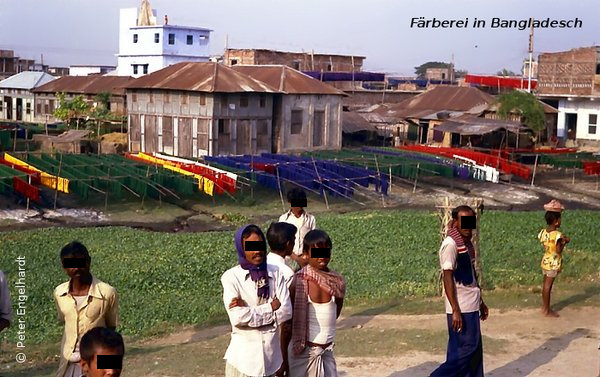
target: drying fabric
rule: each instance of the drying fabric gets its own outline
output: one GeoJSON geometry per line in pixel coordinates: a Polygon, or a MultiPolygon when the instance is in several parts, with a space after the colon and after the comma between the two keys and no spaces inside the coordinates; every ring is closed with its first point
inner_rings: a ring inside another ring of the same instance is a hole
{"type": "Polygon", "coordinates": [[[204,192],[209,195],[212,196],[213,196],[214,184],[214,182],[206,178],[203,178],[203,184],[204,192]]]}

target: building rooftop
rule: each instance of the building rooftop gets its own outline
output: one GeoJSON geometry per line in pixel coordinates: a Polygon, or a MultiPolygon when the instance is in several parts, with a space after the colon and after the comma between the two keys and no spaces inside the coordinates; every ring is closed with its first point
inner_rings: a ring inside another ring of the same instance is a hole
{"type": "Polygon", "coordinates": [[[59,92],[81,94],[97,94],[107,92],[116,95],[125,95],[123,87],[134,78],[127,76],[110,76],[92,75],[90,76],[64,76],[39,87],[32,91],[39,93],[54,93],[59,92]]]}
{"type": "Polygon", "coordinates": [[[25,71],[12,76],[4,80],[0,81],[0,88],[13,89],[20,89],[29,90],[33,89],[50,82],[57,78],[53,76],[44,72],[32,71],[25,71]]]}

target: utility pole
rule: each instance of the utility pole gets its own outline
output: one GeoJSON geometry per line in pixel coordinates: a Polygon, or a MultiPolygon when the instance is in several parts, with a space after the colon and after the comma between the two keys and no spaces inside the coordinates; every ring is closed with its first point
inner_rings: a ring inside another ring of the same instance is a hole
{"type": "Polygon", "coordinates": [[[531,93],[531,84],[532,74],[533,68],[532,70],[533,52],[533,37],[534,33],[533,20],[534,19],[530,18],[531,28],[530,26],[529,43],[529,50],[528,71],[528,93],[531,93]]]}

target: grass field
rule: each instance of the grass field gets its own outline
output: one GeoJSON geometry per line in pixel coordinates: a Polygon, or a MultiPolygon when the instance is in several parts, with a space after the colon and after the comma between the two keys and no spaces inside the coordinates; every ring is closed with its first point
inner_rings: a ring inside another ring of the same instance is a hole
{"type": "MultiPolygon", "coordinates": [[[[60,247],[76,238],[87,245],[92,256],[92,273],[117,288],[120,298],[121,333],[128,336],[143,337],[162,333],[181,325],[200,326],[223,322],[226,318],[221,297],[220,275],[236,262],[231,232],[221,232],[168,234],[114,227],[77,229],[54,228],[31,231],[0,233],[0,266],[11,283],[15,280],[17,269],[14,259],[21,254],[26,259],[27,339],[28,344],[57,342],[63,329],[57,322],[52,295],[54,287],[66,280],[58,258],[60,247]]],[[[317,216],[317,225],[330,233],[334,242],[332,268],[341,272],[348,280],[347,305],[359,307],[369,302],[384,302],[406,297],[420,298],[435,296],[438,288],[437,250],[439,245],[438,219],[434,213],[421,211],[380,210],[342,214],[324,214],[317,216]]],[[[485,283],[490,289],[501,288],[531,287],[540,284],[539,263],[542,251],[535,235],[544,225],[542,212],[509,212],[485,211],[482,220],[481,250],[485,283]]],[[[564,282],[583,280],[599,276],[600,250],[596,225],[600,220],[600,212],[569,211],[564,214],[562,230],[573,239],[566,254],[564,272],[559,279],[564,282]]],[[[16,330],[13,326],[5,335],[5,339],[14,339],[16,330]]],[[[17,302],[18,294],[12,287],[13,302],[17,302]]]]}

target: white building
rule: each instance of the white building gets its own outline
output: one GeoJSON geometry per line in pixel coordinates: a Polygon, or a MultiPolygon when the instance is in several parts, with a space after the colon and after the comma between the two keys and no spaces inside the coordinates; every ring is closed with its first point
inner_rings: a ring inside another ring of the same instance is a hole
{"type": "Polygon", "coordinates": [[[0,119],[5,120],[23,122],[33,122],[40,119],[40,114],[35,113],[34,102],[34,94],[30,91],[36,88],[56,79],[56,78],[46,73],[42,72],[24,71],[8,78],[4,80],[0,81],[0,119]]]}
{"type": "Polygon", "coordinates": [[[106,74],[116,69],[115,66],[91,65],[71,65],[69,69],[69,76],[88,76],[94,74],[106,74]]]}
{"type": "Polygon", "coordinates": [[[129,76],[138,77],[145,74],[154,72],[170,65],[181,62],[205,62],[209,60],[209,46],[211,30],[205,28],[169,25],[166,17],[163,25],[157,25],[156,10],[150,8],[149,0],[143,0],[140,12],[136,8],[120,9],[119,48],[117,74],[121,76],[129,76]]]}

